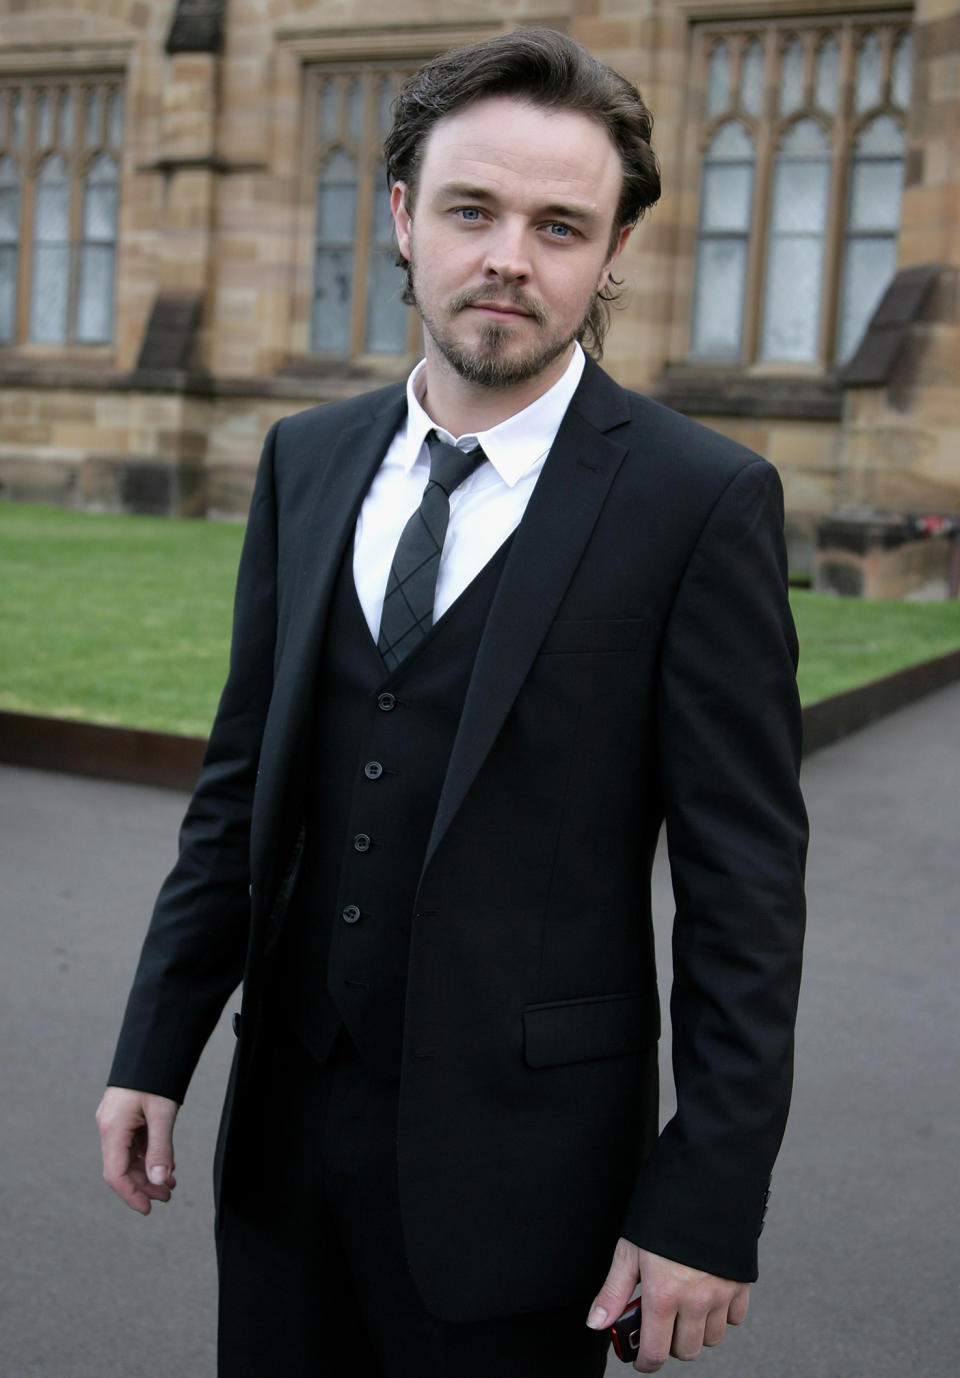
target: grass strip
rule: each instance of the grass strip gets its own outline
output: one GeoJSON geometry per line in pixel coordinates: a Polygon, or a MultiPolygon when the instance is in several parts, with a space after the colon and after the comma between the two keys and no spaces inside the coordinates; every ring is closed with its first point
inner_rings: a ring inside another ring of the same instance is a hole
{"type": "MultiPolygon", "coordinates": [[[[0,503],[0,647],[0,709],[199,735],[208,731],[227,666],[232,592],[243,529],[239,524],[94,514],[47,507],[0,503]]],[[[791,590],[801,649],[799,680],[802,702],[810,703],[960,647],[960,604],[844,600],[803,590],[791,590]]]]}

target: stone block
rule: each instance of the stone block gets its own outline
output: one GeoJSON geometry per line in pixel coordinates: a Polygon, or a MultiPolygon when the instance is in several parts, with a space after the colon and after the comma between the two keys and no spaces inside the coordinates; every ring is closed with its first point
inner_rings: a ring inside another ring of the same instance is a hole
{"type": "Polygon", "coordinates": [[[814,589],[844,596],[883,600],[922,596],[935,599],[948,597],[953,539],[951,529],[926,531],[921,520],[904,514],[862,508],[837,510],[819,524],[813,566],[814,589]]]}

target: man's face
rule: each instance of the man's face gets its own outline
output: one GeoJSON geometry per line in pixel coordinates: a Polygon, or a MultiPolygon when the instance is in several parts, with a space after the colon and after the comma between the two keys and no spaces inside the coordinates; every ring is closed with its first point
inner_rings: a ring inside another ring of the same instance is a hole
{"type": "Polygon", "coordinates": [[[486,98],[438,122],[426,140],[412,216],[404,182],[394,185],[391,202],[400,252],[410,261],[416,302],[424,324],[428,362],[436,353],[466,380],[484,387],[512,386],[543,374],[559,375],[569,358],[570,348],[629,231],[611,239],[622,176],[619,154],[603,126],[582,114],[564,109],[547,110],[510,97],[486,98]]]}

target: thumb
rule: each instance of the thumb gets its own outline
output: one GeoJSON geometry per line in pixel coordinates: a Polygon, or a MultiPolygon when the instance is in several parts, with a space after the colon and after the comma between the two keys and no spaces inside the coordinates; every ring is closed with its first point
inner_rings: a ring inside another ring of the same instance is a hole
{"type": "Polygon", "coordinates": [[[591,1307],[587,1320],[588,1327],[599,1330],[611,1325],[626,1307],[634,1292],[639,1276],[639,1248],[624,1238],[620,1238],[616,1246],[612,1264],[606,1279],[591,1307]]]}
{"type": "Polygon", "coordinates": [[[145,1109],[147,1143],[144,1158],[147,1175],[151,1183],[158,1185],[165,1183],[174,1171],[174,1157],[172,1137],[173,1126],[177,1110],[177,1103],[158,1097],[149,1101],[145,1109]]]}

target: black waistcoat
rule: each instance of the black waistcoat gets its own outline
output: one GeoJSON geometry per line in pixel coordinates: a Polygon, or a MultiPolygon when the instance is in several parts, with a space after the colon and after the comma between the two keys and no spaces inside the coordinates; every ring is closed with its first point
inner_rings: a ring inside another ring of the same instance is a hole
{"type": "Polygon", "coordinates": [[[411,918],[423,859],[482,631],[504,562],[508,540],[399,668],[389,674],[370,634],[356,593],[349,547],[336,583],[319,670],[304,854],[282,945],[279,992],[303,1042],[318,1060],[326,1060],[339,1028],[345,1027],[370,1071],[379,1076],[399,1076],[411,918]]]}

